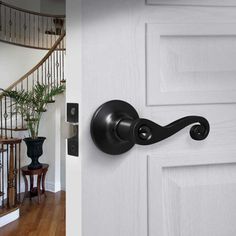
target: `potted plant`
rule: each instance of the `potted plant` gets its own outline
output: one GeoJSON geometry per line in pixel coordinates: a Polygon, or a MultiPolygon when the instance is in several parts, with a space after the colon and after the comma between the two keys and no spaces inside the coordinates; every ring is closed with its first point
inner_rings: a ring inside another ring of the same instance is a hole
{"type": "Polygon", "coordinates": [[[29,133],[29,137],[23,139],[27,146],[27,154],[30,159],[31,157],[32,163],[27,167],[30,169],[38,169],[42,167],[42,164],[38,162],[39,157],[43,154],[43,149],[42,147],[46,137],[42,137],[38,136],[39,128],[40,123],[43,112],[45,112],[47,104],[51,101],[53,97],[60,94],[64,92],[66,86],[62,85],[58,86],[54,86],[42,84],[37,83],[30,91],[23,90],[19,91],[4,91],[4,95],[11,98],[15,101],[12,106],[17,112],[21,114],[26,123],[29,133]]]}

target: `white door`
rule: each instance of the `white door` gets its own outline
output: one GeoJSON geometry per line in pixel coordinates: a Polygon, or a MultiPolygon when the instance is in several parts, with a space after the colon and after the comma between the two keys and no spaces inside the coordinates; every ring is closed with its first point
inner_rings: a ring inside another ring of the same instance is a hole
{"type": "Polygon", "coordinates": [[[67,156],[67,235],[98,236],[236,236],[236,230],[236,105],[236,0],[146,0],[83,0],[79,1],[67,0],[67,102],[78,102],[80,106],[79,137],[79,158],[67,156]],[[211,126],[210,135],[203,141],[194,141],[189,135],[189,126],[173,136],[156,144],[145,146],[136,145],[129,151],[121,155],[114,156],[105,154],[94,145],[90,133],[90,122],[94,112],[103,103],[114,99],[123,100],[133,105],[141,117],[151,120],[161,125],[166,125],[184,116],[197,115],[207,118],[211,126]]]}

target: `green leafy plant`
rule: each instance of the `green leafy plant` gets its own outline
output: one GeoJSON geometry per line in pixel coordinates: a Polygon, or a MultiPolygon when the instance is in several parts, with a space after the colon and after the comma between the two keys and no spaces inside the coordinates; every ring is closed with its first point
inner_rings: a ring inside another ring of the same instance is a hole
{"type": "Polygon", "coordinates": [[[45,112],[47,104],[51,101],[53,97],[62,93],[66,90],[64,85],[54,86],[42,84],[37,83],[32,90],[28,91],[24,90],[18,91],[7,91],[3,90],[5,96],[12,98],[15,102],[11,105],[14,109],[14,112],[20,113],[26,122],[28,131],[29,131],[29,136],[34,139],[37,139],[38,135],[39,128],[40,122],[43,112],[45,112]]]}

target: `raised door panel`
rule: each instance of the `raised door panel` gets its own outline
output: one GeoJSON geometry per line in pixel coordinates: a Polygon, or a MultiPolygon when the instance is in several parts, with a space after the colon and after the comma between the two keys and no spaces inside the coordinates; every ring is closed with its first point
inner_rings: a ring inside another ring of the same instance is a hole
{"type": "Polygon", "coordinates": [[[146,62],[147,80],[147,105],[190,104],[229,103],[236,102],[236,71],[235,67],[236,55],[236,24],[147,24],[147,54],[146,62]]]}
{"type": "Polygon", "coordinates": [[[213,157],[217,154],[210,154],[204,158],[195,154],[191,157],[184,156],[187,154],[174,154],[164,155],[161,159],[154,156],[149,157],[148,166],[148,175],[149,191],[148,195],[149,215],[150,220],[149,225],[150,236],[228,236],[232,236],[236,235],[236,227],[235,223],[236,213],[236,168],[235,153],[222,153],[226,160],[220,160],[213,157]]]}

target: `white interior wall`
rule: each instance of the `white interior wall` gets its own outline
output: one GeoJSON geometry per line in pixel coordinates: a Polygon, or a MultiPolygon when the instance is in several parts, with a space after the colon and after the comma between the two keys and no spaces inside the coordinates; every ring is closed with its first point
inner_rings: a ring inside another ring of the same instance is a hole
{"type": "Polygon", "coordinates": [[[62,190],[65,190],[65,164],[63,165],[65,162],[65,140],[68,136],[68,127],[65,121],[65,95],[60,95],[56,97],[56,102],[52,104],[48,104],[47,111],[43,114],[42,119],[40,126],[39,133],[40,136],[45,136],[46,138],[43,148],[45,153],[40,157],[39,161],[42,163],[49,163],[49,170],[47,174],[46,181],[46,189],[55,192],[62,190]]]}
{"type": "Polygon", "coordinates": [[[69,124],[67,123],[65,123],[66,117],[66,105],[65,107],[66,100],[65,102],[66,98],[65,96],[59,96],[58,100],[58,104],[60,104],[60,109],[57,110],[60,111],[60,119],[57,119],[58,122],[60,122],[60,131],[57,144],[56,150],[60,152],[60,176],[61,190],[65,191],[66,189],[66,175],[65,171],[66,167],[66,150],[67,152],[66,143],[66,139],[70,137],[69,124]]]}
{"type": "Polygon", "coordinates": [[[0,42],[0,78],[1,76],[0,83],[0,88],[6,88],[11,84],[22,76],[30,70],[34,66],[40,61],[47,52],[48,51],[42,50],[38,50],[26,48],[0,42]]]}

